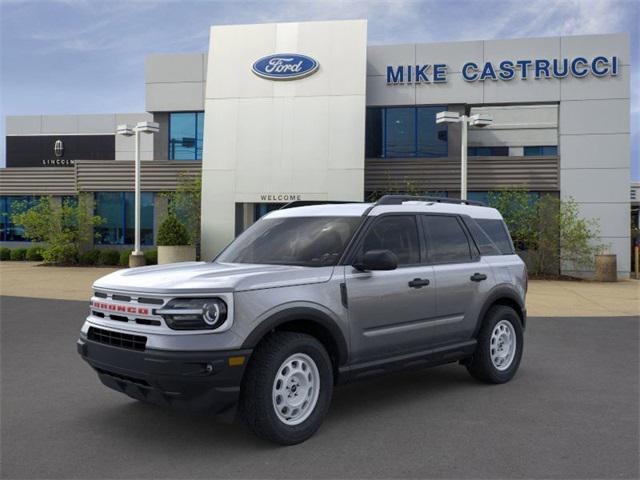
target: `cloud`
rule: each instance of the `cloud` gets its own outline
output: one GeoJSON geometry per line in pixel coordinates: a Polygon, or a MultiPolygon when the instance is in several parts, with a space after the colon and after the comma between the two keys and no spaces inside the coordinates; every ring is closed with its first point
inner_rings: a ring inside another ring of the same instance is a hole
{"type": "MultiPolygon", "coordinates": [[[[362,0],[213,1],[193,0],[180,1],[166,0],[60,0],[46,1],[0,0],[1,91],[0,126],[6,114],[106,112],[117,110],[140,110],[144,108],[144,57],[152,53],[205,51],[208,46],[209,25],[220,24],[367,18],[370,44],[387,44],[627,32],[631,33],[633,76],[633,86],[640,82],[640,44],[638,30],[640,22],[640,0],[391,0],[366,1],[362,0]]],[[[632,88],[632,142],[637,156],[640,100],[638,88],[632,88]]]]}

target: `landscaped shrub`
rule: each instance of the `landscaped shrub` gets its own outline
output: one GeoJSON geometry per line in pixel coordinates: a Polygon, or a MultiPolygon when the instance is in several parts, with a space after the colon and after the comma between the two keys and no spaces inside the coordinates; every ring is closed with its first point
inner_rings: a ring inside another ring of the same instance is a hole
{"type": "Polygon", "coordinates": [[[102,265],[118,265],[120,258],[120,252],[117,250],[102,250],[100,252],[98,264],[102,265]]]}
{"type": "Polygon", "coordinates": [[[148,265],[153,265],[157,264],[157,250],[147,250],[149,251],[144,251],[145,263],[148,265]]]}
{"type": "Polygon", "coordinates": [[[81,253],[79,259],[81,264],[86,265],[97,265],[100,257],[100,250],[96,249],[92,249],[81,253]]]}
{"type": "Polygon", "coordinates": [[[10,260],[11,252],[12,251],[8,248],[5,247],[1,248],[0,249],[0,261],[5,261],[10,260]]]}
{"type": "Polygon", "coordinates": [[[129,266],[129,260],[130,252],[127,250],[120,252],[119,263],[120,266],[124,266],[125,267],[129,266]]]}
{"type": "Polygon", "coordinates": [[[102,218],[92,214],[91,200],[86,194],[82,194],[76,199],[64,199],[61,204],[51,197],[42,197],[34,206],[27,202],[19,202],[13,206],[11,217],[13,224],[24,227],[24,236],[33,241],[44,242],[42,257],[45,263],[58,264],[72,264],[77,263],[81,246],[95,237],[94,228],[105,222],[102,218]]]}
{"type": "Polygon", "coordinates": [[[58,244],[54,245],[50,245],[42,252],[44,263],[60,265],[69,265],[78,263],[79,252],[77,246],[74,244],[58,244]]]}
{"type": "Polygon", "coordinates": [[[176,215],[170,213],[161,224],[158,231],[158,235],[157,244],[161,246],[180,246],[189,245],[189,240],[190,240],[188,232],[186,228],[178,219],[176,215]]]}
{"type": "Polygon", "coordinates": [[[43,260],[42,251],[42,247],[37,246],[33,246],[29,248],[28,247],[25,257],[27,261],[41,261],[43,260]]]}
{"type": "Polygon", "coordinates": [[[25,260],[25,258],[27,250],[26,248],[16,248],[11,251],[10,255],[10,259],[13,261],[21,261],[25,260]]]}

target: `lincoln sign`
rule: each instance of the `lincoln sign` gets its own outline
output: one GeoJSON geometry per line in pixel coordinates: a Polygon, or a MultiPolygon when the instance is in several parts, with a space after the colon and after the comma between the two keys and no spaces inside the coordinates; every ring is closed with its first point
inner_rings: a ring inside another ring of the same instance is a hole
{"type": "MultiPolygon", "coordinates": [[[[580,57],[556,59],[540,59],[506,60],[498,62],[465,62],[461,69],[462,77],[466,82],[487,81],[501,81],[538,79],[564,78],[570,76],[577,78],[583,78],[589,76],[599,77],[614,76],[618,75],[620,66],[619,56],[596,56],[592,58],[580,57]]],[[[444,64],[417,64],[409,65],[387,66],[386,73],[387,84],[416,84],[447,83],[448,65],[444,64]]]]}

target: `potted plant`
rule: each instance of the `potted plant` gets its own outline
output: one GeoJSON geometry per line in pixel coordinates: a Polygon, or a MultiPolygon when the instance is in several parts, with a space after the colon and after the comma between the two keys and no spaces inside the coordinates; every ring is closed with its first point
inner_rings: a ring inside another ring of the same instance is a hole
{"type": "Polygon", "coordinates": [[[196,258],[196,247],[190,244],[188,230],[179,220],[175,214],[170,213],[165,219],[159,227],[157,240],[158,248],[158,264],[164,264],[188,261],[194,261],[196,258]]]}

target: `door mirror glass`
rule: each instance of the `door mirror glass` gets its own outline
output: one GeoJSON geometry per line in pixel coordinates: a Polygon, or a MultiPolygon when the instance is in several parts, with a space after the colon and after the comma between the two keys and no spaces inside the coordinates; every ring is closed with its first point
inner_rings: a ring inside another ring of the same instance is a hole
{"type": "Polygon", "coordinates": [[[398,265],[398,258],[391,250],[380,249],[378,250],[370,250],[365,252],[353,265],[354,268],[361,271],[390,270],[395,270],[398,265]]]}

